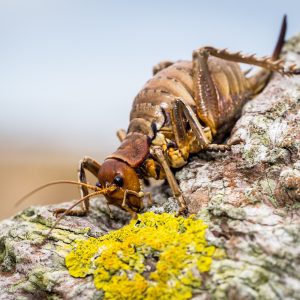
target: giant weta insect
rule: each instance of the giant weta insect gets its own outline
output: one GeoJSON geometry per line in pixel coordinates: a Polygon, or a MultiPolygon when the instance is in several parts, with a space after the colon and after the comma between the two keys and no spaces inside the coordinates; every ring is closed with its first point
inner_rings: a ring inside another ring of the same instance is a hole
{"type": "MultiPolygon", "coordinates": [[[[167,179],[174,196],[178,201],[180,208],[179,213],[187,213],[186,201],[170,168],[180,168],[187,163],[190,154],[202,151],[224,151],[230,149],[230,145],[215,144],[211,142],[219,142],[232,127],[241,113],[242,108],[246,101],[252,98],[264,88],[273,72],[289,76],[300,73],[294,64],[284,68],[284,62],[279,57],[284,41],[286,29],[286,17],[284,17],[279,37],[272,57],[257,58],[253,55],[243,55],[239,52],[233,53],[211,47],[203,47],[194,51],[192,61],[162,62],[153,68],[153,76],[145,85],[135,98],[130,115],[130,122],[127,132],[121,130],[117,133],[121,143],[118,149],[106,158],[102,165],[90,157],[85,157],[79,162],[78,182],[69,182],[80,185],[81,199],[68,209],[55,209],[55,214],[62,214],[55,224],[65,215],[83,216],[89,211],[89,199],[93,196],[104,193],[108,205],[115,205],[129,212],[134,218],[143,207],[143,199],[146,195],[142,190],[142,179],[152,178],[159,179],[167,179]],[[252,76],[247,77],[241,70],[238,63],[245,63],[263,68],[252,76]],[[96,186],[87,184],[85,169],[90,172],[100,180],[96,186]],[[83,204],[82,209],[72,210],[79,203],[83,204]],[[95,192],[89,194],[89,188],[95,192]]],[[[40,188],[61,182],[53,182],[40,188]]]]}

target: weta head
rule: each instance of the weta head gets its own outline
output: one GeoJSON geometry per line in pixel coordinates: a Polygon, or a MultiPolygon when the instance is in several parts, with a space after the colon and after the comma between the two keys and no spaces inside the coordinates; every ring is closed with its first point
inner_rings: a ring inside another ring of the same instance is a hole
{"type": "Polygon", "coordinates": [[[133,167],[130,167],[127,163],[117,159],[113,158],[107,158],[101,166],[99,171],[98,176],[99,183],[101,188],[116,187],[111,191],[104,194],[109,204],[115,205],[120,207],[134,215],[138,212],[143,208],[143,204],[142,197],[145,195],[141,191],[141,187],[139,178],[133,167]]]}
{"type": "MultiPolygon", "coordinates": [[[[48,237],[52,231],[64,216],[70,214],[74,215],[74,211],[71,210],[82,202],[89,201],[90,198],[100,195],[105,195],[108,203],[122,208],[131,213],[132,217],[135,218],[137,214],[143,207],[143,200],[144,194],[141,190],[140,180],[135,170],[145,159],[149,152],[148,137],[142,134],[135,133],[126,138],[117,150],[117,151],[108,157],[100,167],[98,174],[99,185],[95,186],[89,184],[85,182],[85,174],[83,179],[80,178],[80,182],[69,180],[61,180],[48,183],[37,188],[21,198],[16,204],[17,206],[30,196],[40,190],[52,185],[61,184],[71,184],[80,186],[85,189],[81,199],[76,202],[66,209],[59,209],[53,211],[56,215],[61,214],[49,231],[46,237],[48,237]],[[89,190],[95,191],[90,193],[89,190]]],[[[151,197],[150,193],[146,193],[148,196],[151,202],[151,197]]],[[[87,213],[86,209],[83,213],[87,213]]],[[[78,211],[75,211],[77,216],[78,211]]]]}

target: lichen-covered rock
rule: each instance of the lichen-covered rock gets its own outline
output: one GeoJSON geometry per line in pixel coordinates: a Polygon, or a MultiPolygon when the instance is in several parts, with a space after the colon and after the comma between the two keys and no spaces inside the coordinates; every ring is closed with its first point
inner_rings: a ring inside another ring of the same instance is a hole
{"type": "Polygon", "coordinates": [[[223,251],[207,244],[205,236],[206,225],[200,220],[194,217],[184,218],[165,213],[159,215],[149,212],[139,216],[138,220],[133,220],[121,229],[102,236],[97,239],[93,238],[77,242],[76,247],[66,256],[66,265],[73,277],[84,277],[93,273],[95,287],[104,291],[106,299],[146,299],[150,300],[163,299],[175,299],[182,300],[191,298],[193,290],[202,286],[202,278],[210,269],[213,257],[218,258],[223,251]]]}
{"type": "MultiPolygon", "coordinates": [[[[253,100],[245,105],[242,116],[232,130],[230,141],[235,143],[231,152],[215,154],[200,154],[176,175],[181,188],[189,202],[189,210],[204,220],[208,226],[207,237],[208,242],[225,250],[227,255],[226,259],[214,261],[209,273],[211,277],[205,290],[200,292],[196,299],[300,299],[300,101],[300,77],[286,78],[275,75],[264,91],[253,100]]],[[[286,59],[300,64],[300,35],[289,41],[285,48],[286,59]]],[[[163,206],[167,211],[176,211],[176,204],[173,199],[169,199],[173,206],[161,202],[165,193],[161,192],[156,196],[160,204],[150,209],[159,212],[163,206]]]]}
{"type": "MultiPolygon", "coordinates": [[[[104,199],[93,200],[90,214],[86,217],[65,217],[53,231],[48,239],[43,240],[56,219],[50,211],[57,207],[68,207],[70,203],[46,207],[32,207],[11,218],[0,223],[0,299],[93,299],[130,297],[141,298],[158,291],[155,287],[162,283],[160,299],[178,299],[178,292],[183,299],[300,299],[300,77],[286,78],[275,75],[264,91],[244,107],[243,114],[235,126],[229,138],[234,144],[230,153],[202,153],[192,158],[189,164],[176,174],[178,181],[188,203],[189,211],[196,216],[186,220],[162,213],[175,213],[179,209],[176,201],[168,195],[168,187],[152,187],[154,206],[145,209],[162,215],[144,214],[138,223],[132,222],[128,225],[129,215],[116,208],[112,209],[114,219],[110,219],[104,199]],[[179,228],[177,222],[193,222],[198,229],[193,240],[184,235],[188,230],[186,224],[179,228]],[[160,219],[159,226],[147,223],[149,216],[160,219]],[[212,250],[210,254],[195,250],[198,246],[212,250]],[[169,279],[172,264],[176,265],[175,276],[169,279]],[[197,245],[197,236],[205,233],[201,243],[197,245]],[[154,242],[160,244],[156,250],[154,242]],[[173,230],[169,231],[171,222],[173,230]],[[172,248],[177,243],[178,247],[172,248]]],[[[300,34],[286,44],[284,56],[300,65],[300,34]]]]}
{"type": "MultiPolygon", "coordinates": [[[[12,219],[1,222],[0,227],[0,299],[100,299],[101,291],[96,290],[92,278],[78,279],[71,277],[65,266],[65,257],[73,248],[74,241],[84,240],[92,236],[96,237],[121,227],[128,221],[128,216],[121,211],[116,212],[113,208],[114,218],[114,222],[110,218],[105,203],[98,199],[92,202],[92,207],[90,215],[83,218],[67,217],[58,225],[47,240],[44,239],[49,229],[54,223],[56,219],[53,215],[52,211],[54,206],[38,207],[31,207],[12,218],[12,219]]],[[[61,207],[68,207],[71,203],[64,203],[61,207]]]]}

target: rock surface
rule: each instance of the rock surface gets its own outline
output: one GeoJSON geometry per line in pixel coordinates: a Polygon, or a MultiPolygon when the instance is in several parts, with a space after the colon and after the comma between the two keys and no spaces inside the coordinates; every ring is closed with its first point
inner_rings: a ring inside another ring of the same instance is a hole
{"type": "MultiPolygon", "coordinates": [[[[229,153],[200,154],[192,158],[190,163],[175,175],[188,202],[190,212],[197,214],[208,226],[206,239],[211,244],[225,250],[226,258],[213,261],[203,288],[194,291],[193,299],[300,299],[300,77],[285,78],[276,74],[261,94],[244,107],[243,114],[233,129],[230,140],[237,142],[229,153]]],[[[56,220],[51,211],[57,207],[69,207],[70,203],[44,207],[31,207],[0,224],[0,299],[102,299],[103,292],[95,289],[92,277],[80,278],[72,278],[65,266],[65,257],[72,248],[75,240],[81,240],[91,237],[97,237],[123,226],[128,222],[130,216],[116,208],[112,209],[113,219],[110,219],[104,199],[96,199],[91,202],[91,213],[86,217],[65,217],[53,232],[47,242],[42,239],[56,220]]],[[[162,186],[153,189],[155,204],[147,210],[159,213],[177,211],[178,207],[173,198],[168,196],[168,188],[162,186]]],[[[285,47],[285,58],[300,65],[300,34],[289,41],[285,47]]]]}

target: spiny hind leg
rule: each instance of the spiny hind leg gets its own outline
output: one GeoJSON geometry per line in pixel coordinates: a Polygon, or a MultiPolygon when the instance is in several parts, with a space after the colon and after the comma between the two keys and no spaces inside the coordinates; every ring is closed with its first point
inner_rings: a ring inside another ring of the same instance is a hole
{"type": "MultiPolygon", "coordinates": [[[[205,49],[207,48],[202,48],[193,52],[193,68],[194,78],[195,100],[197,111],[198,117],[208,126],[204,130],[210,131],[211,135],[215,135],[217,131],[219,110],[218,105],[218,96],[216,88],[210,73],[207,61],[208,61],[209,53],[205,49]]],[[[204,143],[203,148],[207,151],[225,151],[230,150],[230,145],[225,145],[211,144],[212,136],[210,136],[209,142],[204,143]]],[[[185,115],[188,116],[189,115],[193,117],[191,124],[195,124],[195,128],[201,128],[201,126],[193,111],[189,106],[185,105],[184,110],[186,111],[185,115]],[[197,122],[199,125],[196,126],[197,122]]],[[[205,135],[209,137],[209,132],[205,135]]],[[[200,139],[201,142],[201,136],[200,139]]]]}
{"type": "Polygon", "coordinates": [[[168,182],[172,191],[174,197],[178,202],[180,207],[179,212],[179,214],[187,214],[188,210],[186,202],[183,196],[175,177],[170,168],[162,149],[158,146],[154,147],[153,148],[153,153],[159,163],[163,169],[165,173],[168,182]]]}
{"type": "Polygon", "coordinates": [[[296,74],[300,74],[300,68],[297,68],[296,63],[285,67],[284,60],[280,59],[276,60],[273,60],[272,57],[267,57],[269,56],[259,58],[254,55],[246,55],[239,52],[230,52],[226,49],[217,49],[213,47],[207,46],[194,51],[194,55],[197,55],[199,53],[206,53],[206,55],[210,55],[216,57],[226,60],[239,63],[243,63],[252,65],[264,68],[271,71],[281,73],[279,74],[290,76],[296,74]]]}
{"type": "Polygon", "coordinates": [[[206,124],[211,130],[213,135],[215,135],[217,131],[219,111],[218,102],[218,96],[217,92],[216,87],[210,73],[208,62],[209,53],[201,48],[193,52],[193,77],[195,96],[195,102],[197,110],[197,114],[200,120],[206,124]]]}
{"type": "MultiPolygon", "coordinates": [[[[83,183],[87,183],[86,174],[85,175],[85,170],[87,170],[92,173],[96,178],[97,176],[101,165],[95,160],[89,157],[85,156],[84,158],[79,161],[78,171],[77,172],[78,178],[78,182],[83,183]]],[[[67,215],[74,216],[82,216],[86,215],[89,210],[89,199],[87,199],[80,203],[82,203],[82,208],[80,209],[74,209],[67,212],[67,215]]],[[[88,188],[84,186],[80,186],[79,188],[81,199],[89,194],[88,188]]],[[[67,209],[58,209],[54,210],[54,215],[58,215],[67,211],[67,209]]]]}
{"type": "Polygon", "coordinates": [[[156,64],[153,68],[153,75],[155,75],[160,71],[172,65],[175,62],[169,61],[161,61],[160,63],[156,64]]]}
{"type": "Polygon", "coordinates": [[[193,78],[194,82],[195,98],[197,109],[197,113],[199,117],[207,126],[211,128],[213,135],[216,133],[219,113],[218,102],[218,97],[216,88],[210,73],[207,61],[209,56],[217,57],[226,60],[239,63],[245,63],[264,68],[268,70],[281,73],[283,75],[291,75],[300,73],[300,69],[297,69],[295,64],[285,68],[283,60],[274,60],[270,57],[266,57],[258,58],[253,55],[244,55],[239,52],[235,53],[231,53],[225,49],[220,50],[213,47],[206,46],[196,50],[193,53],[193,71],[194,75],[193,78]]]}

